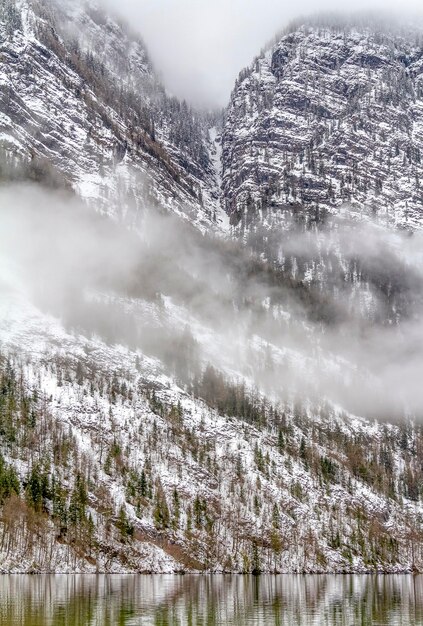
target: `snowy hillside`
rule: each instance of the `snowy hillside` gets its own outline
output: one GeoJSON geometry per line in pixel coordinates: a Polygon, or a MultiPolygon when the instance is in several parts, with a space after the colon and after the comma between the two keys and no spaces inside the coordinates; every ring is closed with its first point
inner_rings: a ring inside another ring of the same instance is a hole
{"type": "Polygon", "coordinates": [[[6,0],[0,8],[0,572],[163,572],[186,571],[270,572],[414,571],[423,569],[423,429],[421,423],[423,265],[421,236],[406,229],[419,226],[421,113],[418,36],[362,26],[299,25],[266,52],[238,79],[223,126],[219,115],[196,112],[167,94],[155,73],[143,43],[125,24],[101,11],[94,1],[6,0]]]}
{"type": "MultiPolygon", "coordinates": [[[[159,219],[157,232],[149,225],[144,252],[138,240],[115,227],[104,232],[95,221],[94,227],[60,196],[31,189],[12,194],[5,188],[0,199],[5,214],[9,196],[15,199],[6,231],[2,230],[0,342],[2,346],[0,398],[2,537],[1,567],[8,571],[366,571],[408,571],[421,568],[421,473],[422,427],[411,419],[395,425],[354,416],[338,403],[352,404],[351,393],[360,388],[363,403],[374,407],[379,385],[386,385],[390,372],[378,371],[377,360],[362,371],[357,370],[358,355],[331,348],[331,338],[298,311],[293,319],[295,287],[284,305],[276,304],[289,286],[269,286],[237,246],[219,252],[218,243],[159,219]],[[13,228],[20,204],[30,197],[31,205],[13,228]],[[53,231],[56,242],[51,251],[41,254],[44,238],[51,240],[53,231]],[[99,271],[108,256],[115,259],[106,275],[99,271]],[[175,255],[170,268],[162,256],[170,247],[175,255]],[[239,275],[239,262],[245,266],[246,277],[239,275]],[[45,208],[51,202],[56,218],[45,208]],[[252,302],[261,294],[263,306],[252,302]],[[151,246],[156,256],[148,263],[151,246]]],[[[387,394],[378,411],[381,418],[392,400],[387,394]]],[[[416,393],[411,382],[406,394],[416,393]]]]}
{"type": "MultiPolygon", "coordinates": [[[[20,404],[25,397],[33,417],[31,425],[18,413],[7,426],[16,433],[11,439],[3,435],[6,445],[5,463],[12,463],[26,488],[26,506],[11,502],[15,527],[9,528],[8,508],[3,510],[3,536],[9,539],[1,554],[2,569],[16,571],[178,571],[182,570],[269,571],[404,571],[423,566],[415,521],[422,516],[421,506],[407,500],[400,504],[364,475],[364,467],[351,470],[333,441],[370,450],[375,463],[379,466],[378,455],[388,454],[397,474],[409,453],[400,448],[401,430],[332,413],[286,416],[281,422],[263,414],[261,424],[222,416],[185,393],[160,371],[157,363],[119,346],[109,347],[100,341],[67,335],[54,319],[47,319],[18,301],[13,312],[19,317],[7,331],[7,350],[19,349],[19,356],[2,365],[2,386],[11,389],[20,404]],[[82,480],[87,493],[74,522],[75,476],[82,480]],[[40,442],[35,449],[23,443],[29,436],[40,442]],[[45,488],[32,491],[35,480],[48,482],[45,488]],[[68,508],[60,499],[70,497],[68,508]],[[40,518],[31,512],[31,503],[40,518]]],[[[421,434],[409,431],[410,445],[421,445],[421,434]]]]}

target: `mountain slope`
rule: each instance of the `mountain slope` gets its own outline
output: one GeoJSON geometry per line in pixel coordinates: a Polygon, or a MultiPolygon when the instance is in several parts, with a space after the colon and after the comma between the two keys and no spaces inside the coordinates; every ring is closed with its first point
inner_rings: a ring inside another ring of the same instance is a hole
{"type": "Polygon", "coordinates": [[[421,148],[423,140],[423,78],[422,29],[404,28],[363,16],[351,20],[332,17],[306,20],[296,24],[240,74],[229,105],[223,138],[223,193],[226,210],[230,213],[233,223],[280,220],[280,215],[305,214],[310,219],[322,219],[326,212],[337,213],[344,203],[360,214],[377,214],[395,225],[411,228],[421,225],[423,196],[420,183],[423,171],[421,148]]]}
{"type": "Polygon", "coordinates": [[[410,401],[409,387],[388,390],[376,355],[382,329],[363,325],[356,336],[351,322],[347,335],[318,316],[328,305],[289,276],[271,274],[271,270],[239,245],[206,238],[190,227],[190,237],[173,222],[162,221],[142,238],[98,216],[91,225],[83,206],[78,212],[62,194],[21,188],[1,189],[0,204],[14,221],[24,198],[28,205],[15,230],[10,224],[0,233],[0,346],[0,567],[5,571],[135,571],[328,572],[413,571],[422,569],[422,425],[412,417],[389,423],[383,421],[398,400],[410,401]],[[373,353],[365,365],[354,359],[361,333],[373,353]],[[353,404],[364,411],[367,400],[378,418],[354,415],[353,404]],[[307,300],[317,321],[309,315],[307,300]]]}
{"type": "Polygon", "coordinates": [[[128,221],[136,221],[136,214],[144,206],[153,203],[187,216],[193,222],[213,227],[219,213],[217,185],[212,153],[215,148],[208,132],[209,120],[175,99],[167,96],[155,74],[142,41],[114,18],[105,16],[95,2],[35,0],[8,0],[2,4],[0,15],[1,50],[0,55],[0,94],[1,112],[0,125],[3,167],[18,157],[25,164],[32,160],[38,169],[55,169],[84,199],[95,200],[105,213],[111,210],[109,199],[113,198],[124,216],[129,209],[128,221]]]}
{"type": "MultiPolygon", "coordinates": [[[[240,220],[246,241],[215,236],[227,232],[219,206],[219,151],[216,121],[167,96],[155,75],[142,42],[124,26],[98,9],[95,3],[7,0],[0,8],[1,187],[0,204],[0,570],[18,572],[152,572],[183,571],[276,572],[410,572],[423,569],[423,428],[418,420],[421,404],[420,296],[423,284],[420,239],[381,229],[380,223],[360,225],[321,219],[326,211],[334,211],[350,188],[352,201],[380,205],[393,194],[398,224],[418,225],[419,193],[405,182],[419,166],[415,144],[412,161],[396,159],[386,186],[374,191],[376,168],[383,168],[384,143],[365,165],[372,184],[363,191],[342,164],[342,149],[354,163],[380,133],[379,85],[402,84],[401,101],[386,105],[387,128],[398,126],[400,150],[406,149],[398,108],[403,105],[407,122],[414,115],[412,139],[419,142],[420,106],[397,64],[385,81],[386,44],[395,41],[394,54],[408,45],[368,28],[299,27],[241,77],[234,92],[223,135],[223,197],[234,224],[240,220]],[[331,173],[335,197],[328,202],[312,139],[323,132],[321,159],[331,173]],[[371,114],[368,128],[356,111],[355,96],[342,94],[365,81],[367,98],[357,89],[357,106],[371,114]],[[374,47],[374,59],[356,60],[365,45],[374,47]],[[333,51],[343,49],[347,57],[333,68],[333,51]],[[284,198],[271,180],[288,184],[284,198]],[[310,216],[320,228],[303,229],[310,216]],[[257,238],[259,218],[268,231],[257,238]]],[[[408,53],[417,72],[414,42],[408,53]]]]}
{"type": "Polygon", "coordinates": [[[421,426],[390,426],[344,414],[329,408],[285,404],[277,415],[270,405],[242,396],[232,418],[227,417],[230,401],[218,411],[209,408],[200,396],[215,402],[207,387],[226,383],[208,373],[196,398],[189,395],[166,376],[158,363],[134,351],[66,333],[56,320],[46,317],[18,297],[9,313],[15,322],[0,331],[4,357],[0,361],[2,456],[0,467],[1,536],[0,567],[3,571],[24,572],[120,571],[135,572],[203,571],[270,572],[414,571],[423,568],[419,461],[423,443],[421,426]],[[241,414],[250,401],[251,417],[241,414]]]}

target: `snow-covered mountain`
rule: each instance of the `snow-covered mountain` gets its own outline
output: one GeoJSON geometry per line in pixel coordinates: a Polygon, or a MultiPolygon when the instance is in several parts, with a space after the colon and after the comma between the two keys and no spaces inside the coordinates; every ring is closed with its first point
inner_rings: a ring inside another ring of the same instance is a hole
{"type": "Polygon", "coordinates": [[[294,24],[239,75],[227,112],[223,140],[223,194],[225,206],[234,223],[255,221],[276,222],[287,215],[306,213],[313,220],[323,218],[326,212],[337,213],[344,204],[360,214],[378,215],[395,225],[409,228],[421,226],[423,195],[421,185],[423,166],[422,156],[423,128],[423,53],[421,28],[394,25],[392,21],[360,16],[351,19],[328,16],[294,24]]]}
{"type": "Polygon", "coordinates": [[[409,238],[391,229],[393,225],[419,227],[421,122],[418,35],[365,24],[299,23],[240,75],[225,117],[197,112],[167,94],[156,75],[141,39],[90,0],[4,0],[0,9],[0,571],[410,571],[423,568],[422,428],[419,422],[420,312],[423,279],[419,234],[409,238]],[[344,217],[376,213],[376,223],[349,223],[344,217]],[[323,224],[325,212],[337,213],[337,219],[323,224]],[[382,229],[380,215],[387,216],[390,230],[382,229]]]}
{"type": "Polygon", "coordinates": [[[26,163],[31,160],[35,176],[48,173],[55,180],[61,176],[81,197],[94,202],[106,213],[111,212],[110,197],[124,214],[129,210],[128,220],[132,222],[143,205],[153,203],[188,216],[191,222],[211,226],[219,219],[217,174],[214,166],[215,144],[209,129],[213,122],[167,94],[154,72],[143,42],[125,26],[102,12],[96,2],[33,0],[5,0],[0,7],[1,144],[6,164],[18,156],[26,163]]]}

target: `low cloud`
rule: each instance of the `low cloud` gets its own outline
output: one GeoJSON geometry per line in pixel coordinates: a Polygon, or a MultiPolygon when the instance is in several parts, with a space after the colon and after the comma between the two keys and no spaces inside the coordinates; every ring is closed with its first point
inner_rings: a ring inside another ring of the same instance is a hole
{"type": "MultiPolygon", "coordinates": [[[[100,0],[107,8],[120,14],[140,33],[149,48],[154,64],[162,74],[165,84],[174,95],[188,100],[193,104],[206,107],[226,106],[236,78],[242,68],[250,64],[266,43],[270,40],[293,19],[299,16],[328,10],[343,11],[335,0],[300,0],[294,4],[273,0],[191,0],[100,0]]],[[[368,0],[356,0],[352,5],[348,5],[347,11],[373,10],[392,11],[400,14],[421,11],[421,3],[417,0],[368,0]]]]}
{"type": "Polygon", "coordinates": [[[276,272],[239,243],[201,236],[194,228],[174,218],[146,212],[138,232],[131,232],[116,222],[98,216],[71,196],[20,185],[0,188],[0,297],[5,300],[17,288],[41,310],[59,317],[67,328],[90,337],[95,334],[112,343],[121,343],[162,360],[169,372],[185,383],[200,373],[208,362],[226,372],[228,378],[248,381],[276,400],[310,399],[318,406],[326,399],[356,414],[387,418],[421,413],[423,398],[420,375],[423,370],[423,279],[422,236],[389,231],[368,221],[361,223],[335,222],[319,232],[286,232],[280,237],[275,255],[279,255],[281,266],[276,272]]]}

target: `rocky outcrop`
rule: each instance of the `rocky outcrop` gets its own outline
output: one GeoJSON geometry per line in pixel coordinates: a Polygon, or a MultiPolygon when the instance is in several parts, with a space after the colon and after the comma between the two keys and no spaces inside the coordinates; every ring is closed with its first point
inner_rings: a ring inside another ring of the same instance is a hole
{"type": "Polygon", "coordinates": [[[406,227],[418,226],[422,220],[423,198],[421,184],[423,169],[422,159],[423,133],[423,65],[422,32],[416,29],[396,27],[361,18],[350,22],[322,18],[295,25],[239,75],[227,112],[223,141],[223,193],[226,210],[230,213],[233,223],[247,224],[254,220],[280,223],[280,216],[300,211],[318,220],[328,211],[336,214],[344,203],[361,212],[382,215],[392,223],[406,227]]]}

